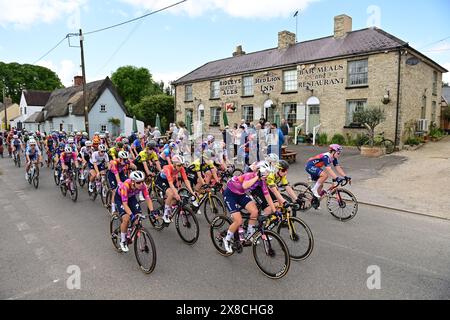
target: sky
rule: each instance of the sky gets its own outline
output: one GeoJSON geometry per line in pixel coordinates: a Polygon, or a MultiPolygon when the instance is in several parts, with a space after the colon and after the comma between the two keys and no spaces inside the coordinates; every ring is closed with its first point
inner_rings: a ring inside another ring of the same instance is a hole
{"type": "MultiPolygon", "coordinates": [[[[353,30],[376,26],[405,41],[450,71],[450,1],[446,0],[221,0],[187,0],[171,8],[151,15],[138,21],[103,31],[85,35],[84,40],[87,82],[101,79],[111,75],[119,66],[130,65],[149,69],[155,81],[171,82],[208,62],[230,57],[238,45],[242,45],[244,51],[248,53],[277,47],[278,31],[287,30],[296,33],[299,42],[333,35],[334,16],[345,13],[353,18],[353,30]],[[292,17],[299,10],[297,18],[292,17]]],[[[56,72],[65,86],[71,86],[75,75],[81,75],[79,37],[64,39],[68,33],[78,33],[80,28],[86,33],[126,21],[174,4],[183,0],[0,0],[0,61],[36,64],[47,67],[56,72]],[[43,56],[62,40],[61,44],[43,58],[43,56]]],[[[444,81],[450,82],[450,72],[443,76],[444,81]]]]}

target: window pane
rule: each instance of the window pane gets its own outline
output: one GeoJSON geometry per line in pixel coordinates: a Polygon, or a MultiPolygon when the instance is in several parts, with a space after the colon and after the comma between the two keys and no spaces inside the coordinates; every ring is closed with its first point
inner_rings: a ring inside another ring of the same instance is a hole
{"type": "Polygon", "coordinates": [[[219,98],[219,81],[213,81],[215,82],[211,82],[211,98],[219,98]]]}
{"type": "Polygon", "coordinates": [[[368,83],[368,60],[361,60],[357,61],[353,61],[349,62],[349,69],[348,67],[349,73],[348,77],[349,81],[348,85],[364,85],[368,83]]]}
{"type": "Polygon", "coordinates": [[[253,78],[252,76],[248,76],[243,78],[243,94],[244,96],[253,95],[253,78]]]}
{"type": "Polygon", "coordinates": [[[284,71],[283,74],[283,87],[284,85],[283,91],[296,91],[297,89],[297,70],[290,70],[288,71],[284,71]]]}
{"type": "Polygon", "coordinates": [[[291,126],[296,122],[297,114],[297,104],[295,103],[290,103],[288,104],[284,104],[283,112],[283,118],[287,120],[288,124],[291,126]]]}
{"type": "Polygon", "coordinates": [[[192,101],[192,85],[189,85],[185,86],[185,100],[188,101],[192,101]]]}
{"type": "Polygon", "coordinates": [[[347,105],[346,122],[346,126],[348,126],[353,123],[353,113],[359,111],[364,110],[365,106],[366,108],[367,100],[353,100],[351,101],[347,101],[347,105]]]}
{"type": "Polygon", "coordinates": [[[219,125],[220,123],[220,112],[219,108],[215,107],[213,107],[212,109],[211,107],[210,118],[210,124],[213,125],[219,125]]]}
{"type": "Polygon", "coordinates": [[[242,117],[245,121],[246,122],[253,122],[254,119],[253,106],[249,105],[250,106],[243,106],[242,109],[242,117]]]}

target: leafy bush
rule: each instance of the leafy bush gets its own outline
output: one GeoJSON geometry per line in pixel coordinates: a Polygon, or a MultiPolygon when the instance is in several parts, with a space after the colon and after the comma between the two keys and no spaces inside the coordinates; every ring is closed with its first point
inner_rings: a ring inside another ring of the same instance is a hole
{"type": "Polygon", "coordinates": [[[317,143],[320,145],[327,145],[328,143],[328,137],[326,133],[323,133],[318,135],[317,143]]]}
{"type": "Polygon", "coordinates": [[[343,135],[339,134],[335,134],[332,138],[331,140],[331,144],[335,144],[344,145],[346,144],[346,141],[343,135]]]}
{"type": "Polygon", "coordinates": [[[412,145],[410,146],[419,145],[421,143],[420,139],[415,137],[412,137],[408,138],[405,142],[406,145],[412,145]]]}
{"type": "Polygon", "coordinates": [[[374,145],[375,129],[379,124],[386,120],[386,116],[384,111],[381,107],[371,106],[358,111],[353,113],[353,122],[364,124],[366,128],[369,138],[369,144],[371,147],[374,145]]]}
{"type": "Polygon", "coordinates": [[[363,134],[357,134],[356,139],[355,137],[354,143],[358,146],[364,145],[368,144],[369,140],[369,137],[367,135],[363,134]]]}

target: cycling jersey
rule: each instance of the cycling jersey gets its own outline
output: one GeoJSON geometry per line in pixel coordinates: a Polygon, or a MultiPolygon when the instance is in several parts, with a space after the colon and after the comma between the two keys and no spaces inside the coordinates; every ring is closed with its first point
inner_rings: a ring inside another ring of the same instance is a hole
{"type": "Polygon", "coordinates": [[[215,166],[213,162],[212,161],[208,162],[203,161],[203,164],[201,160],[202,159],[198,159],[191,163],[191,164],[187,169],[187,171],[194,172],[205,172],[215,168],[215,166]]]}
{"type": "Polygon", "coordinates": [[[90,157],[92,156],[93,150],[92,148],[87,149],[89,148],[85,146],[81,148],[80,153],[81,157],[85,159],[85,161],[89,161],[90,157]]]}
{"type": "Polygon", "coordinates": [[[159,175],[161,176],[161,178],[165,179],[169,182],[173,183],[173,182],[178,180],[178,175],[181,174],[183,180],[186,181],[187,177],[185,169],[183,167],[179,170],[181,171],[176,171],[175,167],[172,165],[165,165],[159,175]]]}
{"type": "Polygon", "coordinates": [[[71,160],[75,161],[77,160],[77,156],[76,152],[66,153],[68,152],[62,152],[60,155],[59,160],[60,158],[61,163],[68,164],[72,161],[71,160]]]}
{"type": "Polygon", "coordinates": [[[15,146],[18,149],[20,149],[22,144],[24,143],[19,139],[13,139],[11,144],[15,146]]]}
{"type": "Polygon", "coordinates": [[[289,183],[286,176],[281,176],[276,173],[273,173],[269,174],[266,181],[269,188],[277,186],[287,186],[289,183]]]}
{"type": "Polygon", "coordinates": [[[329,152],[327,153],[323,153],[309,159],[306,165],[306,167],[310,167],[312,166],[321,168],[326,167],[330,167],[331,163],[335,166],[339,165],[338,164],[338,160],[336,158],[332,158],[331,154],[329,152]]]}
{"type": "Polygon", "coordinates": [[[135,163],[143,163],[147,161],[159,161],[158,155],[153,151],[150,152],[150,155],[147,150],[142,150],[144,151],[139,152],[139,154],[135,161],[135,163]]]}
{"type": "Polygon", "coordinates": [[[148,191],[146,186],[143,182],[140,187],[141,188],[135,189],[133,190],[131,187],[132,183],[132,179],[128,179],[124,182],[119,184],[119,186],[117,192],[118,196],[114,197],[120,199],[122,203],[128,203],[128,200],[142,192],[143,195],[146,200],[150,199],[148,191]]]}
{"type": "Polygon", "coordinates": [[[251,172],[240,176],[236,176],[231,179],[227,184],[227,188],[233,193],[237,195],[242,195],[259,187],[261,187],[262,191],[264,195],[269,195],[269,191],[266,182],[262,180],[259,180],[253,184],[250,188],[246,189],[243,188],[243,183],[250,180],[254,178],[259,174],[257,173],[251,172]]]}
{"type": "Polygon", "coordinates": [[[142,147],[139,139],[135,139],[132,145],[136,150],[139,154],[142,150],[142,147]]]}
{"type": "Polygon", "coordinates": [[[109,162],[109,158],[106,152],[102,155],[99,154],[99,151],[95,151],[97,152],[93,152],[91,157],[90,158],[90,163],[93,164],[98,164],[104,162],[109,162]]]}
{"type": "Polygon", "coordinates": [[[120,173],[127,172],[129,168],[130,162],[127,160],[122,163],[120,163],[120,160],[116,159],[118,160],[111,160],[110,163],[110,170],[114,175],[120,173]]]}
{"type": "Polygon", "coordinates": [[[112,159],[116,159],[119,151],[121,151],[120,148],[113,147],[108,150],[108,155],[111,156],[112,159]]]}

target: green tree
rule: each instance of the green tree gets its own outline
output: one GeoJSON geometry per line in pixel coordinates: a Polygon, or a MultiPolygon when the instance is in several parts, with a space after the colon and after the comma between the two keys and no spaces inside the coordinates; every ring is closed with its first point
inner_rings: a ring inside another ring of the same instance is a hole
{"type": "Polygon", "coordinates": [[[23,89],[34,90],[39,90],[52,91],[59,88],[63,88],[61,81],[56,73],[45,67],[27,64],[11,63],[6,63],[0,62],[0,93],[5,85],[5,92],[7,96],[11,96],[14,103],[19,103],[22,91],[23,89]]]}
{"type": "Polygon", "coordinates": [[[368,107],[364,109],[353,113],[353,122],[363,124],[368,132],[369,141],[369,145],[373,148],[374,142],[375,132],[375,128],[386,119],[384,110],[379,107],[368,107]]]}
{"type": "Polygon", "coordinates": [[[145,68],[138,68],[134,66],[124,66],[119,68],[112,74],[111,79],[123,99],[125,104],[129,111],[133,110],[133,106],[141,102],[141,99],[146,96],[159,94],[163,93],[159,84],[154,81],[149,70],[145,68]]]}
{"type": "Polygon", "coordinates": [[[168,124],[174,122],[174,98],[165,94],[158,94],[144,97],[141,102],[133,106],[132,111],[136,116],[139,120],[144,121],[145,125],[150,125],[154,126],[156,119],[156,115],[159,114],[161,118],[162,132],[168,128],[168,124]]]}

